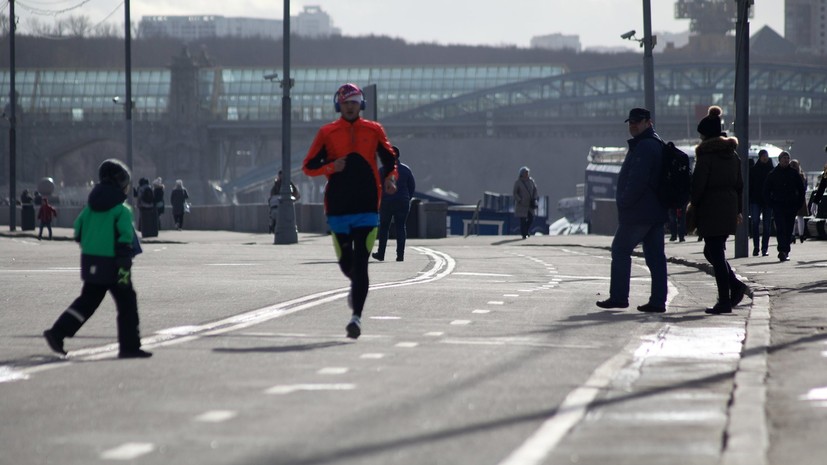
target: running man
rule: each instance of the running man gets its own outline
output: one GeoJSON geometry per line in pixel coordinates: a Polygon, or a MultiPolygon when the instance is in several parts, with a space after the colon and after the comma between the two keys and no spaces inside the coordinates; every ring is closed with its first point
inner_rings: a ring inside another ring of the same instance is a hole
{"type": "Polygon", "coordinates": [[[320,128],[303,162],[303,172],[308,176],[326,176],[328,180],[325,189],[325,210],[340,268],[351,281],[351,286],[348,303],[352,311],[352,317],[346,327],[347,337],[355,339],[361,335],[361,317],[369,287],[368,260],[376,238],[379,221],[379,206],[383,184],[385,192],[391,194],[396,192],[396,181],[398,177],[396,156],[383,128],[379,123],[361,118],[360,113],[366,106],[364,94],[357,85],[349,83],[341,86],[334,95],[334,109],[341,114],[341,118],[320,128]],[[377,162],[377,154],[383,166],[384,178],[380,178],[377,162]]]}

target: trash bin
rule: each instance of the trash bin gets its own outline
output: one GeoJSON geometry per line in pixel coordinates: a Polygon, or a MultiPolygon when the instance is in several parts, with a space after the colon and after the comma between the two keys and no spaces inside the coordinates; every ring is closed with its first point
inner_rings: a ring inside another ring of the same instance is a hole
{"type": "Polygon", "coordinates": [[[158,237],[158,214],[156,209],[153,207],[151,208],[140,208],[140,226],[142,238],[153,237],[158,237]]]}
{"type": "Polygon", "coordinates": [[[24,231],[28,231],[35,230],[36,225],[35,218],[35,210],[33,205],[29,204],[22,206],[21,215],[21,229],[24,231]]]}
{"type": "Polygon", "coordinates": [[[447,237],[447,228],[446,224],[447,214],[447,203],[443,202],[424,202],[423,207],[425,226],[425,238],[443,238],[447,237]]]}

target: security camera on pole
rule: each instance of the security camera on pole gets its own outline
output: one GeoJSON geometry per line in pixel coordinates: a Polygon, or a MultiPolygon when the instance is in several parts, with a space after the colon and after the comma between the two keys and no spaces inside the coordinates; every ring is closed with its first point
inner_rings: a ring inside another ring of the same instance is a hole
{"type": "Polygon", "coordinates": [[[651,4],[650,0],[643,0],[644,37],[641,40],[635,37],[636,31],[632,30],[620,35],[623,40],[633,40],[639,42],[640,46],[644,48],[644,87],[645,101],[644,106],[650,111],[652,120],[656,122],[656,110],[654,86],[654,79],[653,50],[657,42],[656,37],[652,35],[651,16],[651,4]]]}

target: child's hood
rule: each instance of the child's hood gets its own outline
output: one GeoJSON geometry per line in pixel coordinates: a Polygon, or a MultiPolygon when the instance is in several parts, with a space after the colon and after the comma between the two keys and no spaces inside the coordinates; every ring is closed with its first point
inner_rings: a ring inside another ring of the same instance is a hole
{"type": "Polygon", "coordinates": [[[90,193],[88,199],[88,206],[94,211],[107,211],[118,205],[123,203],[127,197],[118,187],[112,184],[104,183],[98,183],[90,193]]]}

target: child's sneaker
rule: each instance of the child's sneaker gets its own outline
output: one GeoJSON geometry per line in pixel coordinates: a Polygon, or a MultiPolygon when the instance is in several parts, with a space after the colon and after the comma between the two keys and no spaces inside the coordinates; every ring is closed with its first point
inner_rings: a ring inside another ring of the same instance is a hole
{"type": "Polygon", "coordinates": [[[47,342],[50,348],[55,352],[65,355],[67,354],[63,346],[63,339],[56,336],[51,329],[43,331],[43,335],[47,342]]]}
{"type": "Polygon", "coordinates": [[[356,339],[360,336],[361,332],[361,326],[360,317],[353,315],[350,321],[346,327],[347,335],[348,338],[356,339]]]}

